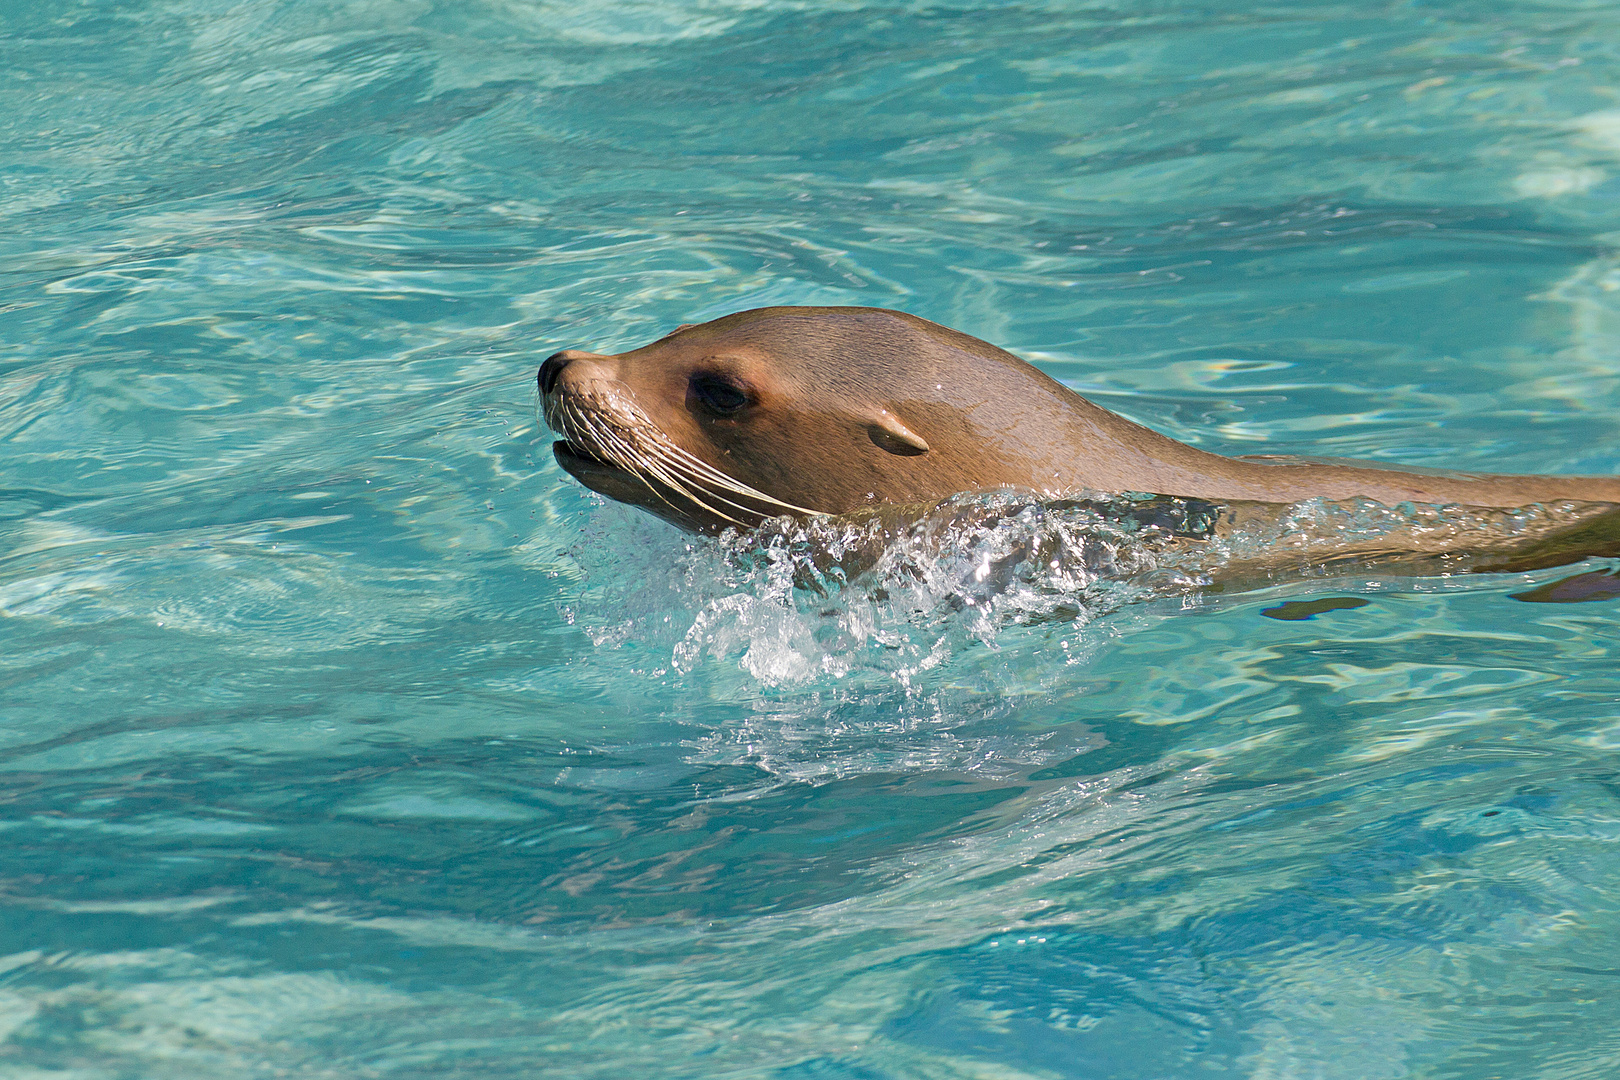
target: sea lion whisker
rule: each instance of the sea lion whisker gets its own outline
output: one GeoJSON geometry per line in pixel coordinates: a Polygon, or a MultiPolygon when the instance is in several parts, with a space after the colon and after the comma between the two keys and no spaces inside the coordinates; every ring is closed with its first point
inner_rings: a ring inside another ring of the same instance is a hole
{"type": "Polygon", "coordinates": [[[577,427],[579,414],[576,402],[571,398],[556,398],[547,401],[545,412],[548,425],[562,434],[569,442],[579,442],[583,441],[577,427]]]}
{"type": "Polygon", "coordinates": [[[648,465],[650,471],[661,480],[702,508],[741,528],[750,527],[750,523],[739,519],[714,506],[697,494],[696,488],[715,501],[727,504],[741,511],[746,515],[759,518],[757,513],[724,497],[704,486],[691,476],[679,474],[678,470],[670,468],[670,463],[661,459],[650,459],[648,465]],[[690,483],[682,483],[683,478],[690,483]]]}
{"type": "Polygon", "coordinates": [[[754,525],[779,514],[774,512],[779,504],[765,496],[755,494],[746,489],[737,492],[731,485],[719,485],[709,478],[684,471],[684,466],[677,463],[665,462],[666,466],[683,476],[691,485],[699,488],[712,499],[732,507],[753,520],[754,525]],[[765,510],[750,504],[738,499],[750,499],[756,503],[765,503],[765,510]]]}
{"type": "Polygon", "coordinates": [[[589,447],[609,462],[640,478],[645,470],[645,454],[599,417],[586,414],[579,417],[580,421],[589,431],[589,447]]]}
{"type": "Polygon", "coordinates": [[[666,438],[658,437],[650,439],[649,455],[655,457],[667,471],[681,476],[714,497],[753,516],[762,516],[753,508],[724,496],[727,492],[749,498],[773,506],[787,506],[781,502],[753,489],[689,454],[666,438]]]}
{"type": "Polygon", "coordinates": [[[582,451],[590,452],[592,448],[588,441],[584,437],[579,427],[579,419],[572,410],[564,409],[559,414],[560,427],[569,443],[582,451]]]}
{"type": "Polygon", "coordinates": [[[571,400],[559,401],[555,411],[555,424],[548,415],[548,423],[561,432],[567,441],[582,450],[589,451],[591,447],[578,426],[585,422],[573,405],[571,400]]]}
{"type": "Polygon", "coordinates": [[[681,451],[676,447],[669,458],[695,478],[699,478],[716,488],[772,506],[813,515],[817,511],[787,503],[741,482],[734,478],[681,451]]]}
{"type": "Polygon", "coordinates": [[[796,513],[818,515],[822,512],[786,502],[743,483],[703,461],[672,442],[660,439],[660,446],[671,452],[689,468],[699,475],[707,477],[711,483],[719,484],[725,489],[742,496],[796,513]]]}
{"type": "Polygon", "coordinates": [[[683,471],[683,467],[680,463],[661,458],[661,465],[670,475],[678,475],[716,501],[731,506],[750,518],[759,519],[752,523],[757,524],[771,515],[762,513],[757,509],[728,497],[725,493],[726,487],[717,488],[713,482],[704,477],[695,475],[688,471],[683,471]]]}
{"type": "Polygon", "coordinates": [[[592,417],[591,422],[598,426],[598,430],[621,454],[616,462],[643,482],[658,499],[677,512],[684,513],[684,509],[675,505],[649,480],[649,476],[713,515],[741,528],[749,527],[746,523],[710,505],[688,488],[657,458],[642,447],[629,442],[598,417],[592,417]]]}
{"type": "MultiPolygon", "coordinates": [[[[745,529],[749,524],[711,505],[697,494],[693,487],[703,490],[711,498],[729,505],[749,516],[760,517],[757,512],[714,491],[714,482],[697,475],[670,458],[669,452],[681,450],[662,433],[633,401],[618,401],[618,406],[628,414],[638,438],[627,440],[618,425],[610,423],[599,413],[584,414],[598,441],[607,440],[617,452],[613,456],[615,462],[646,483],[646,476],[650,475],[683,497],[716,516],[745,529]]],[[[648,484],[659,500],[679,511],[654,485],[648,484]]],[[[735,480],[716,472],[714,476],[729,485],[737,485],[735,480]]]]}
{"type": "Polygon", "coordinates": [[[632,442],[627,440],[600,414],[575,410],[572,415],[581,449],[624,471],[639,480],[657,495],[657,489],[645,477],[646,454],[632,442]]]}
{"type": "MultiPolygon", "coordinates": [[[[659,479],[703,509],[741,528],[748,528],[749,524],[711,505],[669,471],[662,462],[649,462],[647,468],[659,479]]],[[[729,503],[748,514],[747,508],[718,497],[717,501],[729,503]]],[[[703,489],[712,499],[716,493],[703,489]]]]}
{"type": "MultiPolygon", "coordinates": [[[[679,513],[683,510],[668,499],[653,481],[660,478],[649,468],[643,453],[621,437],[600,419],[588,415],[578,418],[591,432],[591,449],[641,483],[652,495],[671,509],[679,513]]],[[[675,490],[680,491],[679,485],[669,485],[675,490]]]]}
{"type": "MultiPolygon", "coordinates": [[[[662,464],[649,461],[644,464],[648,472],[656,478],[701,508],[716,516],[741,528],[748,528],[748,524],[712,506],[664,468],[662,464]]],[[[712,496],[713,492],[705,492],[712,496]]]]}

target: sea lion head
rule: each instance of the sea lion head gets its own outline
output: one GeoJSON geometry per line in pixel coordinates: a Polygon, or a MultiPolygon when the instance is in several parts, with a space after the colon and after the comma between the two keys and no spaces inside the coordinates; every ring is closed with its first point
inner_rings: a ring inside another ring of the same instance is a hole
{"type": "Polygon", "coordinates": [[[1054,438],[1039,428],[1040,398],[1073,394],[1017,358],[981,341],[904,313],[875,308],[778,307],[752,310],[681,328],[645,346],[612,356],[569,349],[547,358],[537,376],[546,422],[561,439],[553,445],[557,462],[584,485],[612,498],[640,506],[683,527],[700,531],[753,526],[775,515],[843,514],[882,504],[930,504],[958,492],[1009,486],[1026,487],[1053,468],[1054,438]]]}

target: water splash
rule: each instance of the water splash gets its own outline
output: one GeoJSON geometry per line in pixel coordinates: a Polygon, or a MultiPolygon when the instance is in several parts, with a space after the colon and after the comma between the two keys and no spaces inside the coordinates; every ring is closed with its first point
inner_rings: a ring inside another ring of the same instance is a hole
{"type": "MultiPolygon", "coordinates": [[[[637,642],[665,651],[674,672],[691,673],[706,661],[734,662],[758,683],[773,686],[875,673],[905,686],[976,644],[995,651],[1009,634],[1058,627],[1063,660],[1076,663],[1110,635],[1092,629],[1129,604],[1173,598],[1194,609],[1222,595],[1281,585],[1354,578],[1352,587],[1379,588],[1393,578],[1411,588],[1500,587],[1500,575],[1468,573],[1604,513],[1592,504],[1561,503],[1502,510],[1405,504],[1390,508],[1369,500],[1219,505],[1197,499],[1108,495],[1053,501],[1006,493],[958,496],[905,526],[880,519],[780,519],[753,533],[687,540],[678,557],[646,574],[625,574],[617,562],[615,595],[599,594],[584,623],[598,647],[637,642]]],[[[572,553],[587,568],[603,555],[585,543],[572,553]]]]}

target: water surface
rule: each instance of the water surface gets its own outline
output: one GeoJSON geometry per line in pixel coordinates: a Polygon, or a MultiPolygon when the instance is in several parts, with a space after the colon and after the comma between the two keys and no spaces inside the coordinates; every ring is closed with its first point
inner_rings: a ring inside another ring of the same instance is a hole
{"type": "MultiPolygon", "coordinates": [[[[539,359],[564,346],[619,351],[686,323],[765,303],[870,304],[909,310],[1017,351],[1108,407],[1203,448],[1507,471],[1620,473],[1620,14],[1608,3],[800,3],[789,0],[35,2],[0,12],[0,821],[0,1072],[19,1077],[1163,1078],[1611,1077],[1620,1067],[1620,607],[1509,600],[1568,571],[1461,578],[1305,578],[1261,591],[1147,598],[1088,592],[1070,619],[1018,620],[846,591],[809,597],[769,555],[685,536],[579,489],[552,464],[531,383],[539,359]],[[1280,621],[1264,609],[1339,595],[1369,602],[1280,621]]],[[[972,566],[926,563],[947,595],[972,566]]]]}

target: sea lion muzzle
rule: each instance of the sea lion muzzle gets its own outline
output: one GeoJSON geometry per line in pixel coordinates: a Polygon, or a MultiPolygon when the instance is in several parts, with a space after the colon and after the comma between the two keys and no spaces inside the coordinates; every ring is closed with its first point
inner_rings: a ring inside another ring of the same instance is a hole
{"type": "Polygon", "coordinates": [[[551,393],[562,370],[575,359],[598,355],[583,352],[579,350],[563,350],[553,354],[543,362],[537,374],[538,387],[542,397],[551,393]]]}
{"type": "Polygon", "coordinates": [[[714,448],[703,446],[703,430],[723,420],[733,423],[754,404],[754,398],[710,367],[681,379],[662,377],[635,379],[637,375],[669,376],[667,371],[646,372],[626,365],[626,358],[566,349],[547,358],[536,375],[546,424],[561,438],[552,448],[559,465],[586,486],[608,497],[638,505],[688,530],[712,532],[729,527],[750,528],[781,514],[809,516],[821,511],[778,499],[740,480],[726,470],[714,448]]]}

